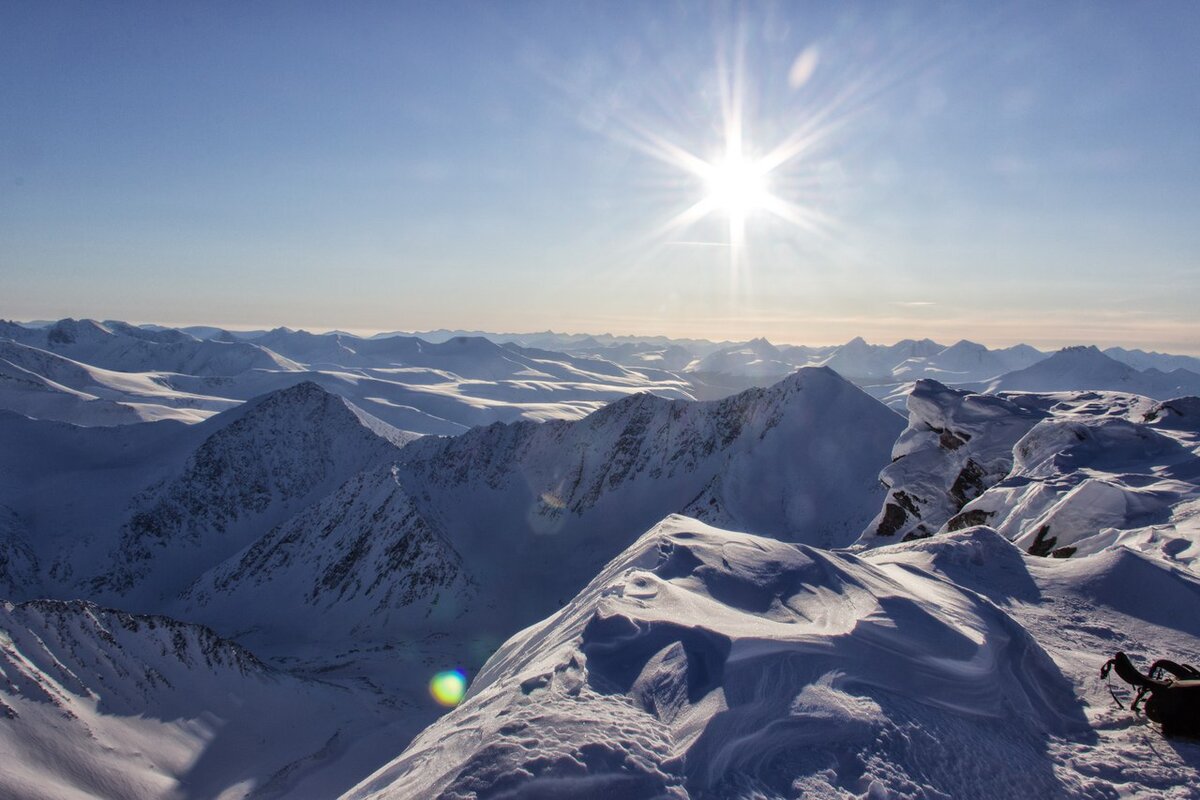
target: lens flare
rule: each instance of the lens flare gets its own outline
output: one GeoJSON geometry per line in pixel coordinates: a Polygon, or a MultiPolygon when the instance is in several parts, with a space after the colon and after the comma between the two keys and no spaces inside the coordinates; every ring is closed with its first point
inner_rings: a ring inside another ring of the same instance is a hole
{"type": "Polygon", "coordinates": [[[456,706],[463,700],[467,687],[467,678],[461,670],[450,670],[437,673],[431,680],[429,686],[430,694],[436,702],[443,706],[451,708],[456,706]]]}

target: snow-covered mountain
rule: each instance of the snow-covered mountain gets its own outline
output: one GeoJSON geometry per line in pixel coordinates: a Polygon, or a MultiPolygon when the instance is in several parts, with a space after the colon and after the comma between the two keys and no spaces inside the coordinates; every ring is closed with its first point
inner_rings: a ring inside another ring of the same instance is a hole
{"type": "Polygon", "coordinates": [[[111,370],[126,372],[160,371],[212,376],[233,375],[252,369],[284,370],[298,368],[295,364],[254,343],[201,340],[177,330],[151,331],[122,323],[100,323],[93,320],[64,319],[44,328],[31,329],[14,323],[0,321],[0,339],[6,339],[64,356],[73,360],[111,370]]]}
{"type": "Polygon", "coordinates": [[[734,375],[755,378],[778,378],[795,371],[795,365],[785,358],[782,352],[763,337],[749,341],[744,345],[720,350],[700,359],[689,367],[689,371],[703,374],[734,375]]]}
{"type": "Polygon", "coordinates": [[[986,523],[1032,554],[1064,557],[1103,549],[1119,543],[1161,554],[1177,562],[1190,563],[1200,555],[1200,410],[1194,397],[1160,403],[1141,396],[1099,392],[989,395],[950,389],[932,381],[920,381],[909,397],[910,423],[893,448],[893,461],[880,475],[889,492],[885,504],[859,541],[872,546],[986,523]]]}
{"type": "Polygon", "coordinates": [[[1138,394],[1163,400],[1186,395],[1200,394],[1200,375],[1181,368],[1166,374],[1154,368],[1141,371],[1106,355],[1094,346],[1086,347],[1067,347],[1046,359],[1026,368],[1005,374],[983,386],[988,392],[1015,391],[1050,392],[1088,390],[1111,391],[1138,394]]]}
{"type": "Polygon", "coordinates": [[[891,378],[900,381],[932,378],[944,383],[966,383],[991,379],[1011,371],[1027,367],[1045,358],[1045,354],[1023,345],[1000,350],[991,350],[980,344],[966,340],[960,341],[929,356],[910,358],[892,369],[891,378]]]}
{"type": "Polygon", "coordinates": [[[854,380],[866,380],[890,378],[894,369],[912,359],[925,359],[942,351],[946,347],[928,339],[918,340],[903,340],[891,346],[869,344],[861,337],[856,337],[840,347],[829,357],[821,363],[854,380]]]}
{"type": "Polygon", "coordinates": [[[1025,368],[1045,358],[1045,354],[1027,345],[1021,345],[1000,349],[990,349],[978,343],[962,340],[948,347],[928,339],[900,341],[893,345],[871,345],[859,336],[840,346],[822,347],[774,346],[762,338],[718,351],[691,364],[686,371],[701,381],[701,385],[732,386],[778,377],[802,366],[828,366],[848,378],[872,389],[874,395],[881,398],[893,388],[923,378],[930,378],[953,384],[971,383],[993,379],[1012,371],[1025,368]]]}
{"type": "Polygon", "coordinates": [[[15,518],[28,521],[27,543],[44,570],[41,581],[60,596],[84,596],[122,602],[132,608],[151,608],[182,590],[203,570],[224,560],[282,521],[325,496],[361,470],[389,463],[411,438],[308,382],[252,401],[195,426],[166,423],[91,429],[0,415],[0,431],[10,446],[0,459],[7,484],[0,500],[10,507],[15,518]]]}
{"type": "Polygon", "coordinates": [[[1105,355],[1140,370],[1154,369],[1165,372],[1171,372],[1177,369],[1184,369],[1194,373],[1200,374],[1200,359],[1194,356],[1176,355],[1154,352],[1148,352],[1138,349],[1128,349],[1120,347],[1110,347],[1103,350],[1105,355]]]}
{"type": "Polygon", "coordinates": [[[288,633],[303,618],[308,635],[378,639],[409,634],[432,614],[442,628],[472,632],[511,631],[538,619],[578,590],[639,531],[675,511],[781,538],[828,545],[849,545],[877,508],[883,494],[876,478],[904,421],[831,370],[805,369],[770,389],[755,389],[725,400],[699,403],[639,395],[612,404],[582,420],[491,425],[453,438],[427,437],[409,444],[395,456],[395,467],[352,478],[328,499],[274,530],[201,578],[173,612],[208,623],[229,634],[255,628],[257,642],[281,624],[288,633]],[[241,600],[270,600],[252,608],[241,600]]]}
{"type": "MultiPolygon", "coordinates": [[[[714,528],[672,516],[640,538],[560,611],[509,639],[475,677],[465,702],[420,735],[405,752],[345,795],[356,800],[405,798],[619,796],[626,798],[790,797],[1084,797],[1102,791],[1115,759],[1152,759],[1156,749],[1131,724],[1109,724],[1099,736],[1089,715],[1112,719],[1101,683],[1087,681],[1090,709],[1073,685],[1099,667],[1095,657],[1052,659],[1045,647],[1061,648],[1068,639],[1023,602],[1034,595],[1121,625],[1144,611],[1136,598],[1114,597],[1121,590],[1154,579],[1158,598],[1193,607],[1200,601],[1200,581],[1133,553],[1070,572],[1030,568],[1018,550],[984,527],[855,557],[714,528]],[[971,568],[990,599],[958,583],[971,568]]],[[[1132,796],[1148,795],[1195,781],[1198,766],[1185,754],[1169,754],[1152,770],[1124,773],[1119,779],[1132,796]]],[[[1200,653],[1194,621],[1156,634],[1173,637],[1175,652],[1200,653]]]]}
{"type": "Polygon", "coordinates": [[[161,419],[197,422],[251,398],[310,380],[398,428],[420,434],[452,434],[492,422],[522,419],[579,418],[618,398],[645,390],[676,399],[694,397],[688,381],[653,362],[625,367],[596,355],[570,354],[494,342],[478,337],[458,337],[437,343],[399,336],[366,339],[343,333],[315,334],[281,328],[249,338],[200,328],[214,337],[202,340],[182,330],[138,327],[116,322],[62,320],[40,329],[0,322],[0,407],[28,415],[86,425],[111,425],[161,419]]]}
{"type": "Polygon", "coordinates": [[[1190,386],[1187,372],[1140,371],[1086,348],[1057,354],[925,341],[820,348],[540,334],[520,338],[317,335],[284,329],[244,333],[63,321],[0,336],[0,475],[0,765],[0,797],[332,797],[393,796],[849,797],[1182,796],[1200,777],[1190,750],[1161,747],[1111,701],[1093,674],[1112,649],[1200,662],[1200,400],[1161,393],[1190,386]],[[461,668],[474,680],[467,702],[444,719],[426,687],[437,671],[461,668]],[[247,366],[221,356],[228,345],[250,344],[275,366],[247,366]],[[827,365],[836,362],[889,403],[907,403],[907,422],[827,365]],[[88,349],[131,368],[99,367],[88,349]]]}
{"type": "Polygon", "coordinates": [[[235,400],[183,392],[171,387],[171,373],[115,371],[85,364],[50,352],[0,338],[0,407],[33,417],[63,421],[86,426],[123,424],[164,419],[177,419],[187,422],[197,422],[220,410],[238,405],[235,400]]]}
{"type": "Polygon", "coordinates": [[[477,593],[462,558],[443,532],[426,520],[400,486],[395,466],[360,472],[322,500],[278,526],[236,555],[200,576],[173,608],[184,618],[203,620],[225,630],[245,632],[253,628],[278,648],[280,643],[377,638],[380,631],[440,630],[466,611],[477,593]]]}

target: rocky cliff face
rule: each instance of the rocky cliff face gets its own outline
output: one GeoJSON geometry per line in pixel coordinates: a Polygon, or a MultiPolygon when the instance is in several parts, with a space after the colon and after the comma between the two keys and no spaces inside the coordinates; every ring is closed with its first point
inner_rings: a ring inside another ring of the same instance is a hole
{"type": "Polygon", "coordinates": [[[894,461],[879,476],[889,490],[883,507],[861,536],[860,543],[871,546],[987,524],[1033,555],[1064,557],[1099,550],[1118,541],[1189,561],[1200,555],[1192,536],[1195,517],[1194,506],[1200,498],[1195,479],[1200,472],[1200,438],[1196,431],[1195,397],[1156,403],[1144,397],[1103,392],[985,395],[949,389],[932,381],[918,381],[908,401],[911,420],[893,450],[894,461]]]}
{"type": "Polygon", "coordinates": [[[426,521],[399,485],[394,466],[360,472],[320,502],[278,526],[241,553],[206,573],[186,592],[177,610],[182,617],[210,622],[230,631],[254,625],[276,639],[382,639],[420,627],[439,628],[465,611],[476,590],[461,557],[437,526],[426,521]]]}
{"type": "Polygon", "coordinates": [[[1010,399],[951,389],[933,380],[919,380],[908,398],[909,423],[892,449],[892,461],[879,475],[889,492],[882,508],[863,533],[862,542],[883,543],[929,536],[941,529],[969,502],[1009,474],[1013,463],[1012,449],[1016,442],[1047,414],[1035,404],[1018,398],[1010,399]]]}
{"type": "Polygon", "coordinates": [[[384,424],[369,420],[344,400],[307,382],[250,402],[214,424],[219,428],[196,448],[181,469],[135,497],[108,560],[99,565],[67,565],[91,594],[124,596],[136,591],[142,602],[162,601],[186,586],[205,568],[231,555],[280,522],[314,502],[363,469],[386,463],[400,451],[395,442],[405,440],[397,431],[388,439],[384,424]]]}

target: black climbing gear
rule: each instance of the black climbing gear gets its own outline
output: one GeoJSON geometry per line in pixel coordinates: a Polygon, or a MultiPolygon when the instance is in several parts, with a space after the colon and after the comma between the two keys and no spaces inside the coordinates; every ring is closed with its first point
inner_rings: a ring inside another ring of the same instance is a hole
{"type": "MultiPolygon", "coordinates": [[[[1164,659],[1154,661],[1147,675],[1140,673],[1124,653],[1117,653],[1115,657],[1104,664],[1099,674],[1106,680],[1114,669],[1120,678],[1136,688],[1136,695],[1130,707],[1136,714],[1143,709],[1150,720],[1162,725],[1163,734],[1169,737],[1178,736],[1200,737],[1200,671],[1194,667],[1164,659]]],[[[1110,682],[1109,690],[1118,706],[1123,708],[1110,682]]]]}

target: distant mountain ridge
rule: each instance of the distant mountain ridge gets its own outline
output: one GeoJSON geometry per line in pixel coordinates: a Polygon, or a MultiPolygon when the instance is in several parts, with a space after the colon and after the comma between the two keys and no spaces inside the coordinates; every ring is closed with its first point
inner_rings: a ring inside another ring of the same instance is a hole
{"type": "MultiPolygon", "coordinates": [[[[37,325],[0,322],[0,347],[8,338],[7,353],[0,353],[0,408],[85,425],[127,424],[164,418],[194,423],[246,399],[306,380],[314,381],[398,428],[421,434],[451,434],[494,421],[577,419],[622,396],[646,390],[669,398],[719,399],[754,386],[766,386],[803,366],[829,366],[900,411],[914,381],[928,377],[949,385],[982,388],[991,383],[1009,388],[1037,373],[1021,372],[1050,356],[1024,344],[994,350],[966,339],[948,346],[926,339],[878,345],[857,337],[839,346],[775,345],[763,338],[737,343],[663,337],[541,333],[519,334],[439,330],[420,336],[395,332],[363,337],[339,331],[316,333],[282,327],[267,331],[230,331],[206,325],[184,328],[66,319],[37,325]]],[[[1143,372],[1120,390],[1139,391],[1161,399],[1195,391],[1200,359],[1109,347],[1107,356],[1143,372]]],[[[1076,371],[1071,390],[1114,388],[1105,371],[1076,371]]]]}

